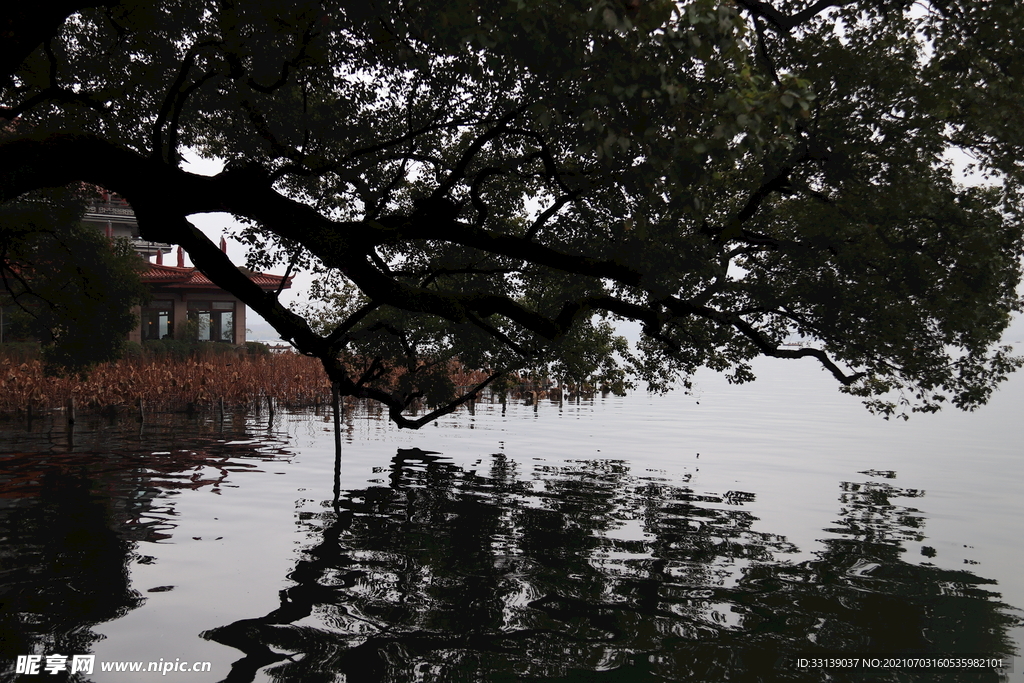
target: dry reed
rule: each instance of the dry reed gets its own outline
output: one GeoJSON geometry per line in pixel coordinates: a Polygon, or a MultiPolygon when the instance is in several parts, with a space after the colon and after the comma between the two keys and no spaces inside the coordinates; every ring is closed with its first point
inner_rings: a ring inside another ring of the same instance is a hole
{"type": "Polygon", "coordinates": [[[62,408],[73,398],[76,409],[83,411],[138,407],[141,401],[146,410],[177,410],[200,409],[222,401],[227,405],[250,405],[269,398],[284,405],[313,405],[329,400],[330,385],[318,359],[296,354],[281,354],[268,356],[228,356],[179,360],[160,358],[126,360],[97,366],[85,380],[69,377],[46,377],[40,360],[20,362],[0,358],[0,413],[12,413],[27,410],[38,412],[62,408]]]}
{"type": "MultiPolygon", "coordinates": [[[[41,361],[0,358],[0,415],[29,411],[36,414],[66,408],[73,404],[78,413],[141,408],[145,411],[203,410],[217,406],[258,406],[270,399],[283,406],[296,407],[326,404],[330,402],[330,384],[318,359],[297,354],[286,353],[270,355],[228,355],[181,359],[154,357],[127,359],[97,366],[84,381],[74,377],[46,377],[41,361]]],[[[486,373],[461,367],[456,361],[449,368],[450,377],[458,393],[466,392],[486,378],[486,373]]],[[[393,383],[402,371],[393,371],[383,378],[385,383],[393,383]]],[[[351,358],[353,366],[362,364],[351,358]]]]}

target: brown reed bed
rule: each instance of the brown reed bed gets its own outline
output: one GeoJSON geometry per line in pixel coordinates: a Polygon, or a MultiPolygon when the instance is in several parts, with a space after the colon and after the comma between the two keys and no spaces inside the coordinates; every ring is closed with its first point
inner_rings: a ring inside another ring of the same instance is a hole
{"type": "Polygon", "coordinates": [[[284,405],[314,405],[329,399],[330,385],[318,359],[296,354],[258,356],[231,355],[184,359],[156,358],[128,359],[95,367],[84,380],[72,377],[46,377],[40,360],[20,361],[0,358],[0,415],[29,411],[39,413],[74,406],[77,411],[86,412],[125,409],[139,409],[161,411],[197,410],[222,404],[232,406],[257,404],[268,399],[284,405]]]}
{"type": "MultiPolygon", "coordinates": [[[[140,411],[149,412],[202,411],[224,406],[261,408],[269,400],[282,407],[305,407],[329,404],[331,392],[330,383],[318,359],[293,353],[255,355],[231,354],[176,359],[166,356],[133,358],[96,366],[86,378],[45,376],[41,360],[0,358],[0,415],[39,414],[59,410],[73,410],[77,413],[140,411]]],[[[453,362],[449,367],[450,379],[459,393],[466,391],[487,377],[482,371],[465,369],[453,362]]],[[[384,381],[395,381],[399,372],[392,372],[384,381]]]]}

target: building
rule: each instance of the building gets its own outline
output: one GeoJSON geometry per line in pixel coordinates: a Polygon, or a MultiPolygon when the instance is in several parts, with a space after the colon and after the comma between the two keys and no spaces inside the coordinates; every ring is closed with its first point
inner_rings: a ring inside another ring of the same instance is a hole
{"type": "MultiPolygon", "coordinates": [[[[117,195],[104,192],[87,209],[84,221],[102,231],[111,239],[122,238],[130,240],[136,252],[147,261],[147,268],[142,274],[142,281],[149,286],[153,298],[149,304],[136,310],[141,325],[129,336],[130,341],[140,342],[151,339],[184,338],[240,344],[246,342],[246,305],[233,295],[218,287],[196,268],[184,266],[184,256],[179,246],[177,250],[177,266],[163,265],[163,257],[172,251],[172,245],[142,240],[134,213],[129,205],[117,195]]],[[[291,278],[246,271],[251,280],[266,291],[277,291],[291,287],[291,278]]],[[[222,237],[221,248],[227,250],[222,237]]]]}
{"type": "Polygon", "coordinates": [[[156,256],[170,253],[173,248],[170,244],[146,241],[141,238],[136,218],[133,210],[124,199],[115,194],[102,190],[98,190],[98,196],[88,204],[83,220],[86,224],[103,231],[108,238],[117,238],[128,239],[137,253],[148,260],[156,256]]]}

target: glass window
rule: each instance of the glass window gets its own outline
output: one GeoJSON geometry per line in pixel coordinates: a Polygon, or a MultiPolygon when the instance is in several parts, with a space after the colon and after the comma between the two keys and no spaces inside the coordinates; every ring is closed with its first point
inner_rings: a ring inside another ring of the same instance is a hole
{"type": "Polygon", "coordinates": [[[156,300],[144,307],[141,314],[142,322],[142,340],[169,338],[173,336],[173,302],[165,300],[156,300]]]}
{"type": "Polygon", "coordinates": [[[221,341],[235,344],[234,333],[234,309],[235,303],[230,301],[189,301],[188,306],[188,318],[197,322],[198,341],[221,341]]]}

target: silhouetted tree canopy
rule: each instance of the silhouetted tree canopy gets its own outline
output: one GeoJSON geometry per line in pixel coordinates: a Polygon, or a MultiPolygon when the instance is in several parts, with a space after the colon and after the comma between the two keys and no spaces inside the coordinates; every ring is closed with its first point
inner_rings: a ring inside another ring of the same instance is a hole
{"type": "Polygon", "coordinates": [[[972,410],[1020,363],[998,341],[1020,300],[1015,290],[1020,279],[1024,6],[1014,0],[814,0],[632,0],[477,2],[243,2],[187,0],[125,2],[64,4],[62,21],[50,10],[21,10],[6,21],[2,64],[10,66],[0,108],[14,134],[0,145],[0,200],[10,200],[37,188],[84,180],[114,190],[131,201],[146,239],[180,244],[211,279],[240,298],[303,352],[320,358],[340,393],[381,400],[399,426],[417,427],[455,408],[483,387],[458,392],[431,371],[453,358],[490,371],[488,382],[514,371],[668,389],[705,365],[746,382],[753,357],[813,358],[871,408],[886,414],[937,410],[945,401],[972,410]],[[344,302],[324,313],[301,316],[258,287],[187,219],[203,212],[230,212],[247,226],[240,237],[254,247],[247,268],[309,269],[320,275],[312,299],[344,302]],[[182,169],[182,154],[188,149],[225,161],[224,171],[207,178],[182,169]],[[606,319],[639,321],[644,340],[630,353],[615,337],[606,319]],[[951,159],[958,153],[989,181],[980,187],[960,183],[951,159]],[[410,372],[397,388],[384,384],[394,366],[410,372]],[[408,411],[422,396],[435,410],[413,418],[408,411]],[[781,346],[794,335],[814,341],[812,349],[781,346]]]}
{"type": "Polygon", "coordinates": [[[40,341],[46,369],[49,373],[85,373],[95,364],[116,359],[123,353],[129,332],[140,323],[131,308],[145,301],[149,294],[140,279],[141,260],[127,242],[109,240],[95,229],[83,225],[84,192],[61,188],[49,188],[0,206],[0,304],[4,309],[4,342],[24,338],[40,341]]]}

